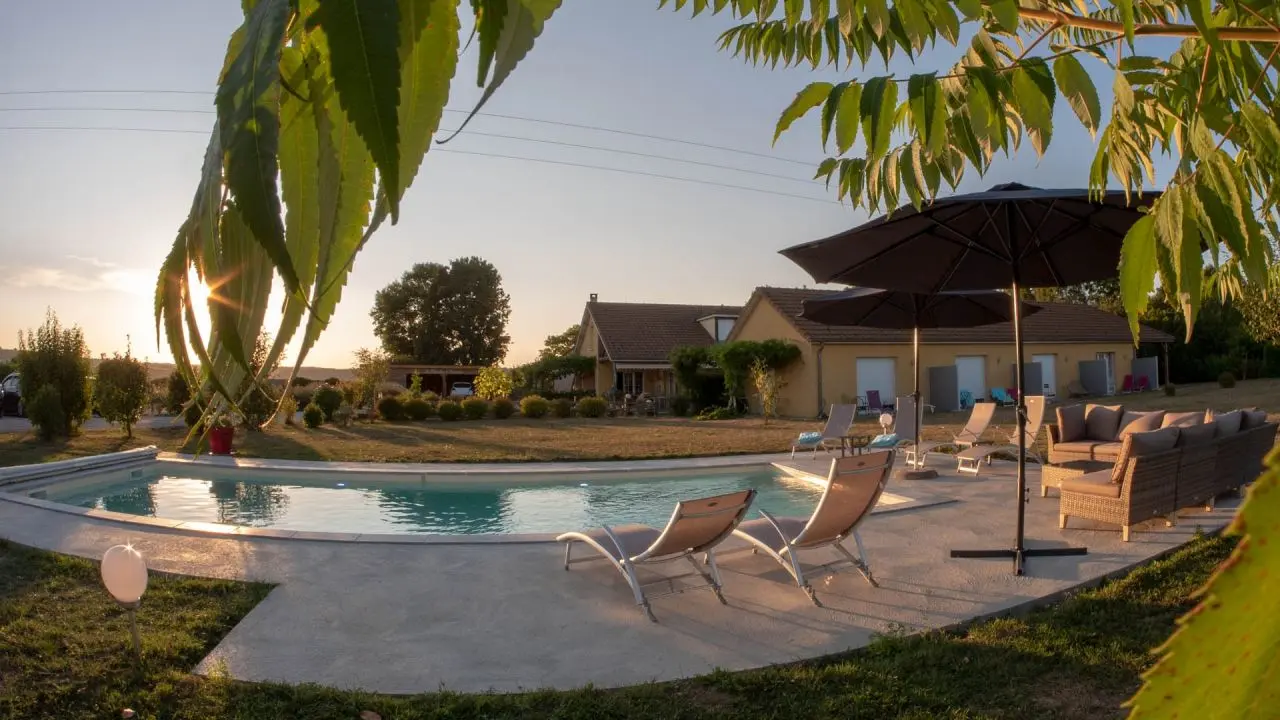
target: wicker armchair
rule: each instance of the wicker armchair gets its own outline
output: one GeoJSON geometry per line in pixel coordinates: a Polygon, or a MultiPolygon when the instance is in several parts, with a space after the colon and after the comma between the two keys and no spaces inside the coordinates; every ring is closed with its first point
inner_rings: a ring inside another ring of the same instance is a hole
{"type": "Polygon", "coordinates": [[[1060,489],[1060,528],[1066,528],[1067,518],[1076,517],[1120,525],[1123,541],[1128,542],[1132,525],[1163,515],[1171,525],[1177,508],[1177,475],[1183,451],[1177,448],[1146,454],[1134,454],[1131,448],[1133,436],[1129,436],[1119,461],[1113,469],[1091,473],[1063,482],[1060,489]],[[1113,482],[1119,474],[1119,482],[1113,482]]]}

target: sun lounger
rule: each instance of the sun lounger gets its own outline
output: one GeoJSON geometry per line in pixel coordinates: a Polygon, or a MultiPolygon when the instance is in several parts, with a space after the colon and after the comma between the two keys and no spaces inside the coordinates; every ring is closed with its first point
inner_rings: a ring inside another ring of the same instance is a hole
{"type": "Polygon", "coordinates": [[[940,441],[923,443],[918,447],[908,447],[905,452],[905,459],[907,466],[913,469],[920,469],[924,467],[926,455],[944,447],[951,447],[959,449],[973,446],[980,442],[981,438],[991,421],[996,407],[995,403],[985,402],[979,402],[974,404],[969,420],[961,431],[955,435],[952,441],[940,441]]]}
{"type": "Polygon", "coordinates": [[[763,551],[783,566],[815,604],[821,606],[796,556],[801,551],[830,547],[836,550],[857,569],[872,586],[878,587],[869,567],[861,539],[857,531],[858,527],[874,508],[888,480],[894,457],[892,449],[856,456],[833,459],[827,486],[810,518],[788,517],[775,517],[763,509],[759,510],[762,518],[741,523],[734,532],[734,536],[751,543],[754,551],[763,551]],[[856,557],[841,544],[852,535],[858,552],[856,557]]]}
{"type": "Polygon", "coordinates": [[[812,450],[815,458],[817,450],[822,449],[829,450],[831,444],[841,447],[853,424],[857,406],[845,404],[838,404],[831,406],[825,426],[820,433],[809,433],[803,434],[793,442],[790,455],[793,459],[797,450],[812,450]]]}
{"type": "Polygon", "coordinates": [[[566,543],[564,570],[574,563],[595,559],[591,557],[574,559],[571,553],[576,542],[584,543],[609,560],[624,577],[633,591],[636,604],[642,606],[650,620],[657,622],[638,576],[636,566],[685,559],[697,572],[678,576],[663,576],[661,583],[670,583],[673,579],[696,576],[706,580],[706,584],[670,589],[666,594],[707,587],[711,588],[721,603],[725,603],[714,555],[715,548],[741,523],[755,495],[754,488],[733,493],[678,502],[665,528],[661,530],[638,524],[613,527],[603,526],[595,530],[565,533],[557,537],[557,541],[566,543]],[[706,571],[693,559],[696,553],[705,553],[706,571]]]}
{"type": "MultiPolygon", "coordinates": [[[[990,464],[992,455],[1003,453],[1018,456],[1018,442],[1016,426],[1004,444],[973,446],[957,454],[957,472],[978,476],[982,463],[990,464]]],[[[1027,457],[1035,459],[1037,463],[1043,465],[1043,461],[1034,448],[1044,418],[1045,408],[1045,398],[1041,396],[1027,396],[1025,400],[1027,415],[1024,449],[1027,457]]]]}

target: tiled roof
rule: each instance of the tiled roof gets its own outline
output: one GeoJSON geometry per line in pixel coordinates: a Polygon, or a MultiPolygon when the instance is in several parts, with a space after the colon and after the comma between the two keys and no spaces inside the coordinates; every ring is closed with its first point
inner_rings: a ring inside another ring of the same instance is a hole
{"type": "Polygon", "coordinates": [[[742,307],[602,302],[588,302],[586,312],[596,327],[609,359],[615,362],[654,363],[666,363],[672,349],[682,346],[710,346],[714,339],[697,320],[715,314],[737,316],[741,313],[742,307]]]}
{"type": "MultiPolygon", "coordinates": [[[[1058,303],[1038,303],[1044,309],[1023,320],[1023,340],[1028,343],[1116,342],[1121,343],[1131,342],[1131,336],[1126,319],[1086,305],[1058,303]]],[[[896,343],[911,343],[911,330],[889,330],[857,326],[828,326],[798,317],[804,300],[830,294],[827,290],[762,287],[756,290],[751,302],[766,301],[772,303],[810,342],[855,344],[896,343]]],[[[971,328],[941,329],[925,329],[921,331],[921,343],[1013,343],[1012,325],[1007,322],[971,328]]],[[[1167,343],[1175,341],[1170,334],[1145,326],[1140,326],[1140,342],[1167,343]]]]}

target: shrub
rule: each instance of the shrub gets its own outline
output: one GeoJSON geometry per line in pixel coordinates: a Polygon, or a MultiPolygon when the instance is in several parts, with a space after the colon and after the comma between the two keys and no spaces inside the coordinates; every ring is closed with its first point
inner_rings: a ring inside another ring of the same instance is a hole
{"type": "Polygon", "coordinates": [[[439,403],[437,409],[437,413],[442,420],[451,422],[459,420],[462,416],[463,411],[460,405],[456,402],[448,400],[439,403]]]}
{"type": "Polygon", "coordinates": [[[691,401],[689,397],[682,395],[676,395],[671,399],[670,404],[671,411],[675,416],[684,417],[688,415],[691,405],[691,401]]]}
{"type": "Polygon", "coordinates": [[[380,386],[388,376],[391,357],[385,351],[378,349],[371,350],[362,348],[355,352],[355,379],[352,383],[356,389],[355,396],[347,401],[358,407],[372,407],[378,399],[380,386]]]}
{"type": "Polygon", "coordinates": [[[470,420],[479,420],[486,417],[489,410],[489,406],[488,402],[477,397],[471,397],[461,401],[461,408],[466,418],[470,420]]]}
{"type": "Polygon", "coordinates": [[[429,403],[435,404],[440,401],[440,397],[436,393],[429,391],[421,394],[421,398],[429,403]]]}
{"type": "Polygon", "coordinates": [[[405,411],[404,404],[395,396],[387,396],[380,399],[377,403],[377,413],[383,419],[389,421],[399,421],[405,419],[405,411]]]}
{"type": "Polygon", "coordinates": [[[559,398],[554,400],[550,401],[550,410],[553,417],[560,418],[567,418],[571,416],[573,406],[569,399],[559,398]]]}
{"type": "Polygon", "coordinates": [[[1223,371],[1218,378],[1218,382],[1221,388],[1233,388],[1236,383],[1236,379],[1233,373],[1229,371],[1223,371]]]}
{"type": "Polygon", "coordinates": [[[431,404],[420,398],[412,398],[402,404],[405,416],[410,420],[415,421],[424,421],[432,415],[433,408],[431,404]]]}
{"type": "Polygon", "coordinates": [[[54,397],[60,404],[60,412],[46,412],[40,417],[29,414],[29,419],[43,437],[70,437],[88,415],[90,408],[89,368],[88,351],[82,331],[77,327],[63,329],[54,313],[50,309],[42,326],[19,336],[18,370],[24,390],[34,394],[45,386],[52,386],[56,393],[45,397],[48,403],[54,397]],[[56,423],[47,427],[41,423],[56,423]]]}
{"type": "Polygon", "coordinates": [[[0,361],[0,381],[15,371],[15,367],[13,363],[8,361],[0,361]]]}
{"type": "Polygon", "coordinates": [[[333,414],[334,423],[340,427],[345,428],[350,426],[354,417],[354,411],[351,405],[344,401],[333,414]]]}
{"type": "Polygon", "coordinates": [[[493,416],[498,419],[505,419],[509,418],[515,413],[516,407],[514,402],[508,398],[498,398],[492,404],[493,416]]]}
{"type": "Polygon", "coordinates": [[[146,366],[127,354],[102,361],[99,365],[94,390],[94,405],[101,416],[110,422],[121,424],[127,437],[132,438],[132,428],[140,419],[149,394],[146,366]]]}
{"type": "Polygon", "coordinates": [[[579,416],[589,418],[598,418],[602,417],[606,414],[608,407],[607,401],[600,397],[593,396],[591,397],[585,397],[578,401],[577,410],[579,416]]]}
{"type": "Polygon", "coordinates": [[[302,387],[306,387],[312,384],[314,382],[312,380],[303,376],[296,376],[291,382],[292,386],[296,388],[302,387]]]}
{"type": "Polygon", "coordinates": [[[336,387],[342,396],[342,402],[354,405],[359,398],[360,388],[355,382],[345,382],[336,387]]]}
{"type": "Polygon", "coordinates": [[[40,387],[25,405],[27,416],[38,435],[43,440],[50,440],[57,436],[61,433],[61,428],[67,427],[67,422],[60,393],[55,385],[47,384],[40,387]]]}
{"type": "Polygon", "coordinates": [[[325,421],[325,414],[322,408],[313,402],[305,407],[303,411],[303,418],[305,426],[313,429],[318,427],[325,421]]]}
{"type": "Polygon", "coordinates": [[[313,390],[308,388],[296,388],[292,394],[299,408],[304,408],[308,405],[311,404],[314,394],[313,390]]]}
{"type": "Polygon", "coordinates": [[[1172,397],[1176,395],[1176,386],[1171,383],[1166,383],[1163,387],[1163,391],[1166,396],[1172,397]]]}
{"type": "Polygon", "coordinates": [[[732,419],[738,416],[738,412],[731,408],[720,406],[722,407],[706,408],[693,419],[701,421],[708,421],[732,419]]]}
{"type": "Polygon", "coordinates": [[[541,418],[547,415],[550,408],[547,400],[538,395],[530,395],[523,398],[520,403],[521,412],[524,417],[531,418],[541,418]]]}
{"type": "Polygon", "coordinates": [[[192,402],[183,409],[183,416],[184,424],[189,428],[193,428],[198,425],[203,414],[203,408],[200,402],[192,402]]]}
{"type": "Polygon", "coordinates": [[[298,408],[298,403],[296,397],[292,394],[286,394],[282,400],[279,408],[278,415],[283,418],[285,425],[292,426],[295,422],[295,418],[298,408]]]}
{"type": "Polygon", "coordinates": [[[173,370],[168,377],[167,382],[166,410],[175,414],[183,410],[184,405],[191,399],[191,390],[185,377],[177,370],[173,370]]]}
{"type": "Polygon", "coordinates": [[[343,395],[336,387],[330,386],[324,386],[315,391],[312,398],[312,402],[323,410],[325,421],[332,421],[333,414],[344,401],[343,395]]]}
{"type": "Polygon", "coordinates": [[[503,397],[507,397],[511,394],[514,384],[510,374],[495,365],[481,369],[474,381],[474,388],[477,397],[487,400],[491,400],[503,397]]]}
{"type": "Polygon", "coordinates": [[[336,387],[342,382],[340,378],[336,377],[330,377],[325,379],[324,383],[329,386],[336,387]]]}

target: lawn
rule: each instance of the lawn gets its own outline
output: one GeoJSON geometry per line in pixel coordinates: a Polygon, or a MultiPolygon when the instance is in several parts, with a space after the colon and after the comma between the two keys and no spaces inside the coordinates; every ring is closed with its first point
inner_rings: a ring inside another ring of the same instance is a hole
{"type": "Polygon", "coordinates": [[[101,589],[95,564],[0,542],[0,718],[69,720],[120,717],[121,708],[133,708],[140,718],[353,719],[370,709],[386,720],[421,718],[870,718],[1122,718],[1118,705],[1138,687],[1141,672],[1152,664],[1151,650],[1172,633],[1175,618],[1191,607],[1188,597],[1229,553],[1234,541],[1213,537],[1199,539],[1167,558],[1146,565],[1126,577],[1021,618],[1003,618],[980,623],[963,632],[880,638],[865,650],[800,664],[621,689],[500,695],[429,694],[411,697],[380,697],[313,687],[252,684],[190,676],[186,673],[270,588],[260,585],[155,576],[139,616],[146,660],[136,668],[130,659],[125,617],[101,589]]]}
{"type": "MultiPolygon", "coordinates": [[[[707,422],[665,417],[653,418],[498,420],[409,423],[359,423],[347,429],[327,426],[312,431],[299,427],[275,427],[265,432],[237,432],[236,453],[242,457],[375,462],[493,462],[662,458],[784,452],[800,432],[820,429],[821,423],[811,420],[775,420],[767,424],[757,417],[707,422]]],[[[183,446],[184,429],[148,429],[137,429],[133,440],[125,440],[118,431],[90,431],[70,440],[42,443],[30,435],[0,434],[0,466],[35,463],[151,445],[172,451],[192,450],[183,446]]],[[[1136,409],[1188,410],[1258,406],[1280,413],[1280,379],[1244,381],[1232,389],[1220,389],[1216,383],[1181,386],[1173,398],[1157,391],[1106,399],[1136,409]]],[[[951,438],[964,424],[968,413],[939,413],[925,415],[924,439],[939,440],[951,438]]],[[[1012,408],[999,409],[986,438],[999,441],[1011,432],[1014,419],[1012,408]]],[[[860,417],[853,432],[865,436],[881,432],[874,417],[860,417]]]]}

